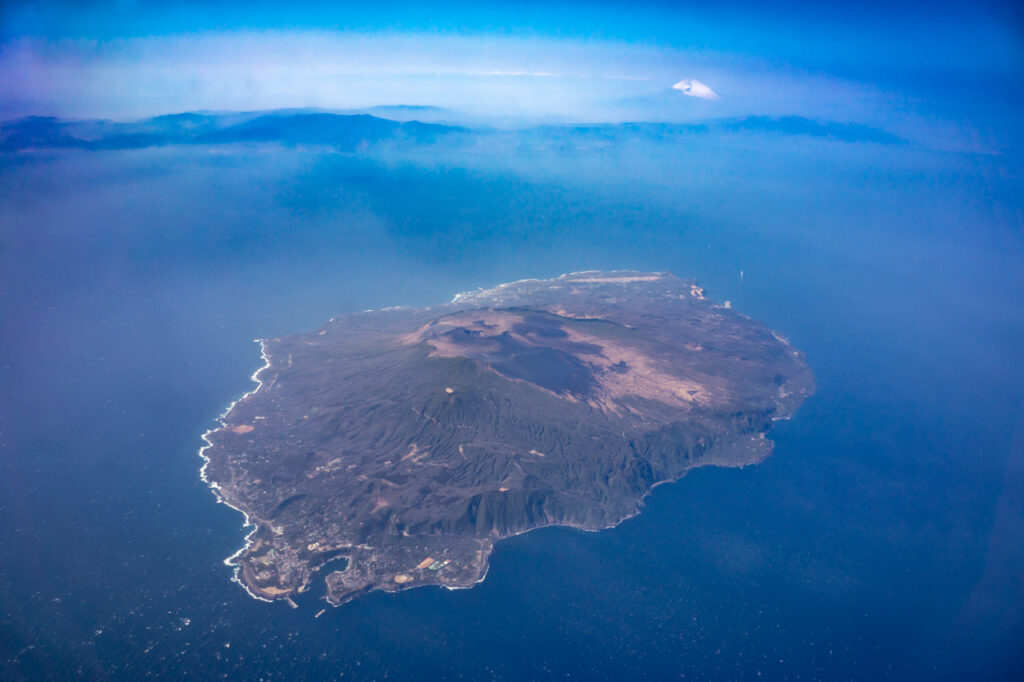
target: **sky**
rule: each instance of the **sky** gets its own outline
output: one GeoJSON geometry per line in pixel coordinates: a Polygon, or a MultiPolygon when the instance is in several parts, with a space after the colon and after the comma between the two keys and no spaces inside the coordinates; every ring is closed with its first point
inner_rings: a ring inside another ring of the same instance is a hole
{"type": "Polygon", "coordinates": [[[244,2],[205,3],[177,0],[155,4],[125,0],[12,1],[0,8],[0,120],[33,115],[127,120],[180,111],[297,108],[345,109],[384,105],[428,105],[505,122],[683,121],[744,116],[797,116],[870,125],[910,138],[960,148],[999,150],[1012,142],[1024,75],[1024,14],[1012,4],[942,3],[867,3],[834,10],[811,3],[724,3],[712,9],[677,3],[410,3],[244,2]]]}

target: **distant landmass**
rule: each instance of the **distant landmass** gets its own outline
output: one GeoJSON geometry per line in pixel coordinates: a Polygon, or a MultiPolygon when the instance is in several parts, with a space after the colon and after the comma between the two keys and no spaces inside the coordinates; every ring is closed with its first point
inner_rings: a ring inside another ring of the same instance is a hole
{"type": "Polygon", "coordinates": [[[345,151],[357,151],[360,147],[392,140],[421,144],[435,141],[438,136],[464,130],[458,127],[414,121],[397,121],[366,114],[342,114],[288,110],[262,113],[207,114],[189,113],[163,116],[127,123],[104,121],[65,121],[51,117],[30,117],[0,125],[0,150],[9,151],[62,148],[95,150],[132,149],[176,145],[217,145],[273,142],[290,145],[309,145],[328,146],[345,151]]]}
{"type": "Polygon", "coordinates": [[[772,444],[765,436],[775,419],[789,417],[813,390],[814,381],[801,353],[764,325],[707,299],[698,284],[665,273],[578,272],[550,280],[527,280],[460,295],[448,304],[426,309],[394,308],[338,317],[313,333],[260,340],[265,365],[253,375],[259,387],[233,404],[205,437],[203,476],[222,501],[243,512],[252,528],[244,547],[229,559],[238,581],[257,599],[287,599],[310,588],[314,575],[325,566],[337,567],[326,576],[327,599],[336,606],[373,590],[394,591],[432,584],[463,589],[483,579],[496,541],[551,524],[599,531],[637,514],[651,488],[699,466],[745,466],[768,456],[772,444]]]}
{"type": "Polygon", "coordinates": [[[373,107],[357,114],[300,110],[224,113],[186,113],[160,116],[133,122],[97,120],[71,121],[42,116],[28,117],[0,124],[0,152],[12,153],[54,149],[125,150],[169,146],[229,145],[271,143],[292,146],[304,145],[330,148],[342,152],[359,152],[384,144],[415,146],[447,141],[450,145],[476,134],[519,143],[583,145],[626,139],[666,139],[696,135],[771,134],[825,138],[839,141],[890,144],[905,142],[885,131],[860,125],[809,119],[795,116],[726,118],[693,123],[646,122],[584,125],[539,126],[513,130],[492,129],[482,125],[470,127],[451,124],[459,115],[432,107],[393,107],[373,107]]]}

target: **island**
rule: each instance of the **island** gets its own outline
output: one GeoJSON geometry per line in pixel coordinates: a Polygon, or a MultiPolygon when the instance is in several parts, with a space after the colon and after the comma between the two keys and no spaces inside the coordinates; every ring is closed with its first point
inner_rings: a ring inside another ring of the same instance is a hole
{"type": "Polygon", "coordinates": [[[652,488],[700,466],[740,467],[763,460],[773,447],[766,435],[775,420],[789,418],[815,388],[803,354],[767,326],[706,298],[698,283],[666,273],[590,271],[544,280],[525,280],[456,296],[450,303],[423,309],[397,307],[342,316],[311,333],[259,340],[264,364],[252,377],[258,386],[231,405],[204,439],[202,476],[223,502],[244,513],[249,531],[243,548],[228,559],[237,580],[254,598],[285,601],[309,589],[317,572],[326,570],[326,600],[337,606],[376,589],[391,592],[428,585],[467,589],[484,578],[495,542],[544,526],[558,525],[593,531],[614,526],[639,512],[652,488]]]}

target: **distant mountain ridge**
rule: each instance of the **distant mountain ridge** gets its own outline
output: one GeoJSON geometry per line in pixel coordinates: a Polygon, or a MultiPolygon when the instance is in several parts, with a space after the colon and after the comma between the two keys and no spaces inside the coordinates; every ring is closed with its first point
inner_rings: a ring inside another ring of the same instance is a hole
{"type": "Polygon", "coordinates": [[[10,152],[37,149],[75,148],[96,150],[109,149],[130,149],[174,145],[202,145],[275,142],[291,145],[321,145],[351,152],[364,145],[372,145],[391,140],[420,144],[436,141],[440,136],[466,130],[458,127],[415,121],[401,122],[365,114],[341,114],[314,112],[277,111],[257,114],[209,114],[187,113],[161,116],[130,123],[99,121],[68,122],[54,117],[29,117],[0,126],[0,150],[10,152]]]}
{"type": "Polygon", "coordinates": [[[471,133],[522,137],[565,143],[572,138],[605,141],[627,138],[660,138],[688,135],[753,133],[804,136],[847,142],[898,144],[904,140],[883,130],[857,124],[814,120],[796,116],[776,117],[758,116],[712,120],[692,123],[643,122],[556,126],[548,125],[510,131],[485,128],[473,128],[411,119],[417,112],[436,116],[439,110],[428,107],[387,107],[373,109],[379,113],[394,112],[399,120],[363,113],[336,113],[306,110],[285,110],[239,113],[183,113],[159,116],[134,122],[90,121],[67,121],[54,117],[28,117],[0,125],[0,152],[14,153],[23,151],[53,149],[114,150],[180,145],[218,145],[276,143],[292,146],[309,145],[329,147],[346,153],[386,143],[409,145],[432,144],[445,137],[471,133]]]}

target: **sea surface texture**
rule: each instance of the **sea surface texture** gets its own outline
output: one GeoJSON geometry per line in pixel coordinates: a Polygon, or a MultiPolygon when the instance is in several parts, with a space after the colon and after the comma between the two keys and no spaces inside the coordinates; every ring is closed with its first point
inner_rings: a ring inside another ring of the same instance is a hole
{"type": "Polygon", "coordinates": [[[719,134],[681,129],[507,133],[442,144],[426,139],[353,151],[300,143],[213,140],[132,148],[47,148],[0,155],[0,678],[92,678],[502,680],[823,679],[1021,679],[1024,383],[1019,171],[1012,158],[929,148],[883,137],[747,126],[719,134]],[[399,304],[424,307],[475,287],[591,269],[671,272],[696,279],[709,297],[782,333],[805,354],[818,386],[792,419],[773,425],[774,452],[758,465],[741,469],[703,468],[652,492],[642,514],[600,534],[553,526],[497,543],[486,581],[469,590],[420,589],[368,595],[323,614],[322,586],[295,597],[298,608],[255,600],[232,583],[224,558],[241,546],[241,516],[213,497],[199,475],[201,438],[230,403],[254,387],[247,378],[263,364],[257,340],[313,331],[333,317],[399,304]]]}

